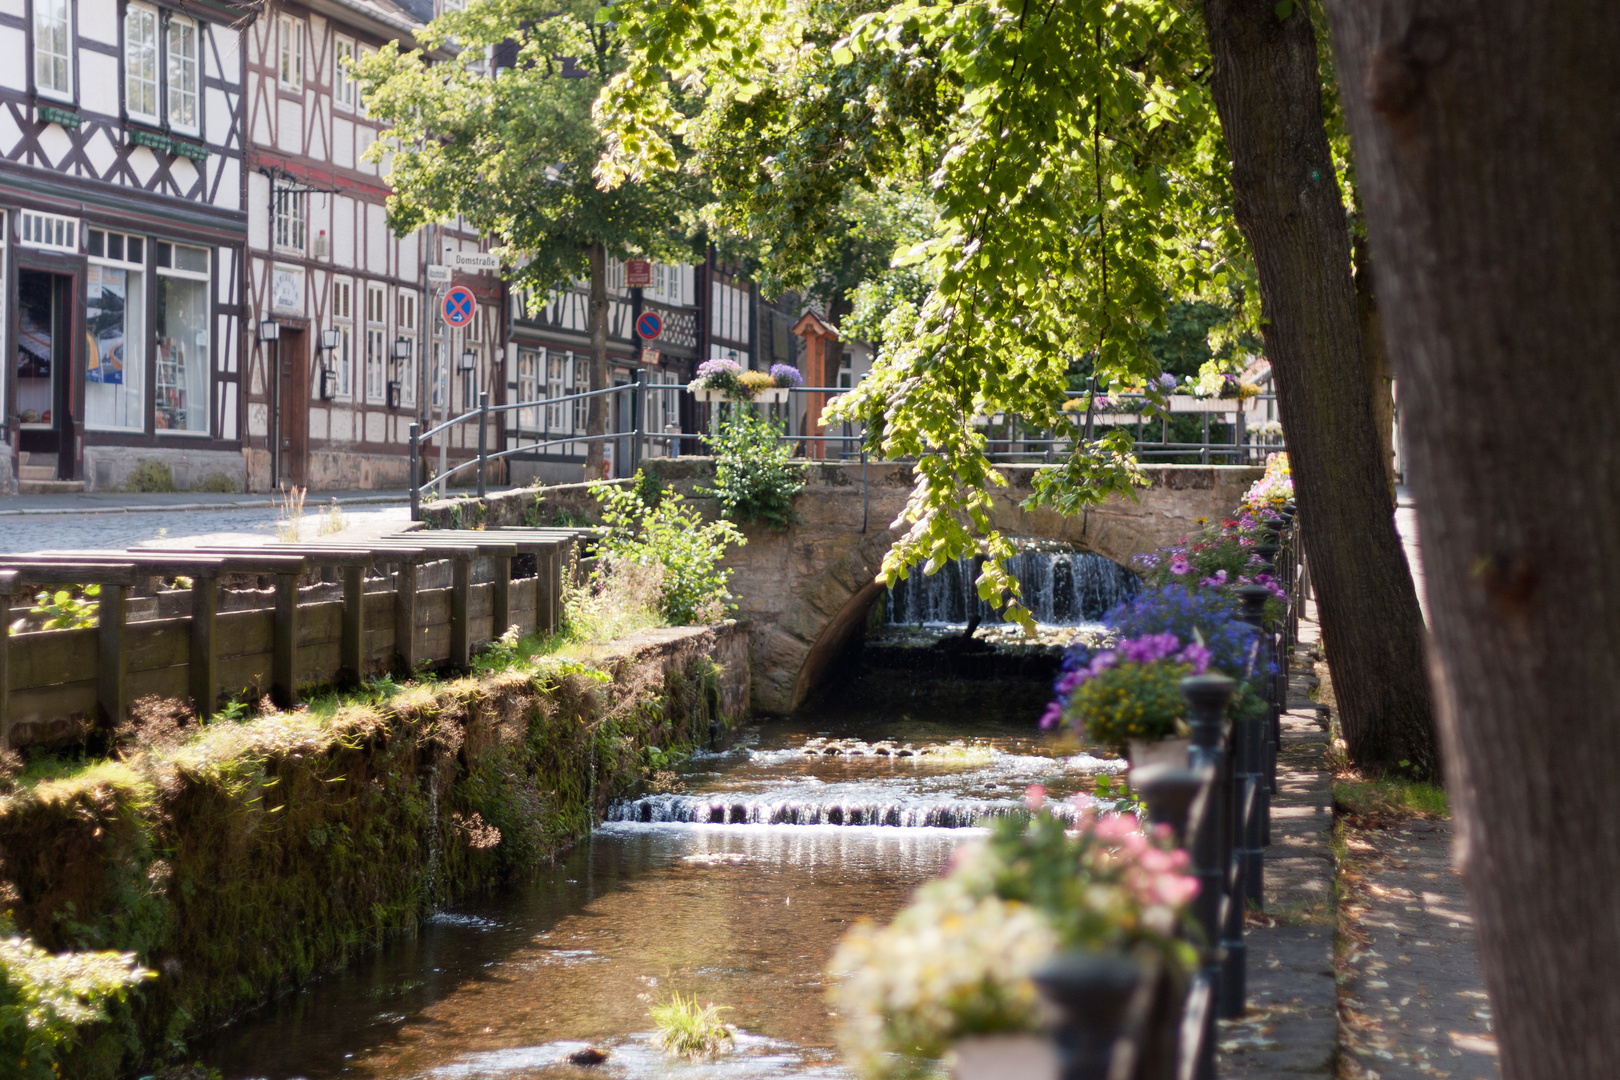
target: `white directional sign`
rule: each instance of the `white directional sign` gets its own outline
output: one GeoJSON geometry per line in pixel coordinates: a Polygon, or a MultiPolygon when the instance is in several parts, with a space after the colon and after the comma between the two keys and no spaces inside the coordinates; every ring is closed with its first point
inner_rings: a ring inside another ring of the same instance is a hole
{"type": "Polygon", "coordinates": [[[451,251],[449,255],[449,265],[455,269],[467,271],[490,271],[499,272],[502,263],[498,257],[492,254],[481,252],[451,251]]]}
{"type": "Polygon", "coordinates": [[[439,265],[428,265],[427,270],[427,276],[429,284],[440,285],[449,284],[452,280],[452,271],[449,266],[439,265]]]}

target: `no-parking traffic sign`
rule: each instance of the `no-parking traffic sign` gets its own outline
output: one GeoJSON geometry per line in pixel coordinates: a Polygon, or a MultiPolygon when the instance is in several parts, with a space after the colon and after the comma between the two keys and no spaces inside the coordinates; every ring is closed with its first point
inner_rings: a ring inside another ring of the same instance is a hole
{"type": "Polygon", "coordinates": [[[476,311],[476,299],[468,287],[457,285],[446,291],[442,302],[441,313],[444,323],[453,328],[460,328],[470,324],[476,311]]]}

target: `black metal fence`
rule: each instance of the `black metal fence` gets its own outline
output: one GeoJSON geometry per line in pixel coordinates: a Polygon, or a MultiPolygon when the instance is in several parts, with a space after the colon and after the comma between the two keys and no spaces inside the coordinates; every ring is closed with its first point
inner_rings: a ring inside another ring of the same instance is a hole
{"type": "Polygon", "coordinates": [[[1185,984],[1154,958],[1073,954],[1058,958],[1037,976],[1037,983],[1064,1019],[1055,1034],[1064,1080],[1213,1080],[1216,1074],[1217,1021],[1244,1017],[1247,1000],[1246,911],[1263,905],[1264,849],[1270,842],[1270,805],[1276,790],[1281,711],[1286,707],[1288,664],[1297,636],[1302,574],[1293,509],[1289,505],[1257,550],[1289,595],[1282,617],[1269,622],[1264,614],[1271,592],[1262,586],[1240,587],[1245,619],[1260,631],[1249,661],[1249,677],[1263,688],[1264,715],[1231,717],[1229,707],[1238,683],[1217,673],[1183,680],[1193,735],[1187,766],[1151,765],[1132,770],[1131,783],[1147,804],[1152,822],[1169,824],[1190,854],[1200,887],[1193,905],[1200,962],[1185,984]]]}

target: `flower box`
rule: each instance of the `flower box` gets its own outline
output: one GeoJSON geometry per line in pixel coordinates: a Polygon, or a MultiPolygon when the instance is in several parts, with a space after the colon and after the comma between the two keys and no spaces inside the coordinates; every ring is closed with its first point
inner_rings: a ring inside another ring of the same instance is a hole
{"type": "Polygon", "coordinates": [[[1240,412],[1245,409],[1244,400],[1237,398],[1198,398],[1187,395],[1172,395],[1169,399],[1171,413],[1227,413],[1240,412]]]}
{"type": "Polygon", "coordinates": [[[1023,1080],[1059,1080],[1060,1067],[1054,1042],[1050,1037],[1028,1033],[971,1036],[956,1040],[953,1045],[952,1080],[1004,1080],[1013,1076],[1023,1080]]]}
{"type": "Polygon", "coordinates": [[[751,401],[751,398],[735,395],[722,389],[702,388],[690,390],[696,400],[702,403],[709,404],[724,402],[751,401]]]}
{"type": "Polygon", "coordinates": [[[781,405],[788,401],[791,388],[783,387],[772,387],[761,392],[760,396],[756,399],[772,405],[781,405]]]}

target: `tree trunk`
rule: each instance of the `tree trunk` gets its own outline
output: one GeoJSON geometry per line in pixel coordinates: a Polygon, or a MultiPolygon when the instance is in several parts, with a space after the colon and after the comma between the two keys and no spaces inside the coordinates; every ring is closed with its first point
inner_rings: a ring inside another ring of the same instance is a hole
{"type": "Polygon", "coordinates": [[[1612,891],[1620,878],[1620,809],[1614,779],[1620,767],[1620,495],[1615,448],[1620,426],[1620,183],[1620,19],[1608,3],[1440,2],[1415,10],[1409,0],[1331,0],[1335,42],[1377,271],[1388,345],[1400,383],[1412,489],[1419,509],[1433,633],[1435,685],[1463,856],[1506,1080],[1593,1080],[1614,1075],[1620,1056],[1620,927],[1612,891]],[[1557,403],[1545,417],[1526,409],[1550,400],[1557,403]]]}
{"type": "Polygon", "coordinates": [[[1383,338],[1381,321],[1367,243],[1364,237],[1357,235],[1353,241],[1354,281],[1362,349],[1381,461],[1392,504],[1395,498],[1396,479],[1394,467],[1394,405],[1391,370],[1383,338]]]}
{"type": "MultiPolygon", "coordinates": [[[[589,326],[591,349],[589,370],[590,391],[600,391],[607,388],[609,376],[607,356],[608,316],[608,302],[606,290],[606,258],[604,245],[598,242],[591,245],[589,253],[589,326]]],[[[587,435],[595,438],[588,443],[585,468],[586,478],[591,480],[603,478],[605,436],[607,432],[608,402],[605,396],[589,398],[587,409],[587,435]]]]}
{"type": "Polygon", "coordinates": [[[1323,124],[1316,39],[1303,3],[1282,18],[1274,0],[1205,0],[1204,8],[1213,62],[1212,88],[1232,162],[1236,217],[1253,251],[1260,282],[1266,351],[1273,367],[1311,575],[1349,755],[1365,771],[1434,778],[1439,770],[1424,664],[1422,615],[1398,535],[1373,418],[1351,271],[1350,237],[1323,124]]]}

